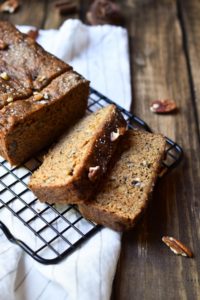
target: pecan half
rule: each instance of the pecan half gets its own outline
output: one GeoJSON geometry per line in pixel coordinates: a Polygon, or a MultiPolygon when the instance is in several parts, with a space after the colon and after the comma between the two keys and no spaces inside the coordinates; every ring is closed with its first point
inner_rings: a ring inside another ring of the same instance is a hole
{"type": "Polygon", "coordinates": [[[118,139],[118,138],[120,134],[119,135],[119,130],[116,131],[118,132],[113,132],[115,131],[111,132],[110,137],[111,142],[112,142],[118,139]]]}
{"type": "Polygon", "coordinates": [[[0,50],[5,50],[8,46],[4,41],[0,39],[0,50]]]}
{"type": "Polygon", "coordinates": [[[100,166],[96,166],[94,167],[90,167],[89,170],[88,177],[91,181],[95,181],[97,179],[100,172],[100,166]]]}
{"type": "Polygon", "coordinates": [[[175,102],[172,100],[166,99],[164,100],[156,100],[152,102],[150,106],[150,110],[155,113],[163,113],[161,114],[173,112],[176,110],[177,110],[177,106],[175,102]]]}
{"type": "Polygon", "coordinates": [[[45,81],[47,79],[46,76],[42,75],[39,75],[37,78],[38,81],[41,82],[45,81]]]}
{"type": "Polygon", "coordinates": [[[0,12],[4,12],[13,13],[16,11],[19,6],[19,1],[17,0],[8,0],[4,1],[1,5],[0,3],[0,12]]]}
{"type": "Polygon", "coordinates": [[[171,250],[172,251],[177,255],[181,255],[187,257],[193,257],[193,254],[189,248],[188,248],[178,240],[172,237],[166,236],[164,236],[163,235],[162,240],[171,250]]]}
{"type": "Polygon", "coordinates": [[[95,0],[92,4],[86,16],[87,20],[91,25],[106,24],[111,24],[120,25],[123,21],[122,13],[119,5],[109,0],[95,0]]]}
{"type": "Polygon", "coordinates": [[[122,128],[117,128],[116,131],[112,131],[110,135],[110,139],[112,143],[113,142],[119,138],[119,136],[124,135],[124,134],[126,130],[123,129],[125,128],[120,127],[122,128]]]}
{"type": "Polygon", "coordinates": [[[42,94],[38,92],[34,92],[33,95],[34,93],[33,100],[35,101],[39,101],[44,98],[43,94],[42,94]]]}
{"type": "Polygon", "coordinates": [[[7,99],[8,104],[9,103],[13,102],[13,100],[14,100],[12,96],[9,96],[7,99]]]}
{"type": "Polygon", "coordinates": [[[32,29],[28,31],[27,35],[34,40],[36,40],[39,34],[39,30],[37,29],[32,29]]]}
{"type": "Polygon", "coordinates": [[[6,80],[6,81],[10,79],[9,75],[5,72],[1,72],[3,73],[0,73],[0,77],[5,80],[6,80]]]}

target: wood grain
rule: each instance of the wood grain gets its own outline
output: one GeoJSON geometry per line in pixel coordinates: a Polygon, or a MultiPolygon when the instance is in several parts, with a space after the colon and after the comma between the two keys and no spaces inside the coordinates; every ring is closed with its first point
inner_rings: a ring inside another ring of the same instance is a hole
{"type": "Polygon", "coordinates": [[[0,19],[7,20],[8,20],[14,24],[23,25],[32,25],[42,29],[43,25],[43,21],[45,16],[45,9],[46,1],[32,0],[23,0],[25,1],[21,1],[21,4],[19,8],[14,14],[4,13],[0,13],[0,19]]]}
{"type": "MultiPolygon", "coordinates": [[[[196,109],[197,113],[196,118],[198,125],[199,133],[200,131],[200,68],[199,70],[200,62],[200,29],[199,31],[200,25],[200,2],[197,0],[192,0],[188,1],[178,0],[179,15],[183,30],[184,36],[184,44],[186,52],[188,63],[188,67],[190,72],[191,88],[192,96],[194,101],[193,105],[196,109]]],[[[200,139],[200,132],[199,137],[200,139]]]]}
{"type": "MultiPolygon", "coordinates": [[[[200,5],[198,0],[185,1],[163,0],[124,0],[119,2],[125,15],[125,23],[129,31],[133,102],[132,111],[146,121],[155,131],[159,131],[175,140],[183,147],[185,154],[184,160],[179,167],[160,181],[155,191],[146,213],[133,230],[123,235],[122,248],[116,275],[113,286],[112,300],[145,299],[149,300],[166,299],[200,299],[200,203],[199,199],[200,191],[200,147],[199,143],[200,89],[199,75],[200,55],[200,43],[199,39],[200,31],[200,5]],[[176,256],[161,242],[162,235],[169,235],[179,239],[194,251],[194,260],[176,256]],[[178,114],[162,116],[154,115],[149,109],[149,105],[152,100],[169,98],[175,100],[179,108],[178,114]]],[[[17,24],[29,24],[44,28],[57,28],[66,19],[70,17],[78,18],[78,14],[67,16],[60,16],[54,7],[54,1],[32,1],[22,1],[22,6],[14,15],[0,14],[0,19],[8,19],[17,24]]],[[[79,0],[80,7],[79,16],[84,21],[90,0],[79,0]]]]}
{"type": "Polygon", "coordinates": [[[200,298],[199,275],[200,258],[198,253],[200,232],[198,195],[200,191],[198,182],[200,178],[199,144],[197,130],[197,125],[195,121],[195,109],[193,105],[187,65],[183,43],[182,29],[177,14],[177,7],[175,1],[127,1],[124,5],[129,17],[127,21],[130,37],[133,100],[132,111],[147,121],[155,131],[159,131],[177,141],[183,146],[185,153],[185,158],[182,165],[161,181],[155,192],[146,214],[138,224],[135,229],[123,236],[122,250],[113,289],[113,299],[196,299],[200,298]],[[166,233],[178,238],[193,249],[196,257],[192,260],[176,256],[163,245],[161,239],[166,233]],[[160,116],[152,114],[149,110],[149,103],[154,99],[175,99],[180,111],[174,115],[160,116]]]}
{"type": "MultiPolygon", "coordinates": [[[[76,14],[72,14],[60,15],[59,10],[59,9],[55,7],[55,3],[59,1],[58,0],[54,0],[52,1],[48,1],[46,9],[46,17],[44,23],[44,28],[46,29],[53,28],[57,28],[66,20],[70,18],[78,18],[78,13],[76,14]]],[[[73,2],[78,4],[78,1],[74,0],[73,2]]]]}

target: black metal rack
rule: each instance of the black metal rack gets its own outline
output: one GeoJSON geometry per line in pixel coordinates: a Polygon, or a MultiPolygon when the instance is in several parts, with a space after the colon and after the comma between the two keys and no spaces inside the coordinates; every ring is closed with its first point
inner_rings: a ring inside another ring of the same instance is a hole
{"type": "MultiPolygon", "coordinates": [[[[38,200],[30,190],[27,185],[28,180],[33,171],[38,167],[41,162],[40,157],[32,159],[20,167],[11,167],[8,162],[2,159],[0,161],[0,219],[4,212],[16,217],[14,221],[19,220],[19,226],[24,225],[23,231],[26,231],[23,237],[17,238],[11,233],[5,221],[0,221],[0,227],[8,239],[12,242],[18,245],[26,252],[39,262],[45,264],[52,264],[57,263],[78,247],[87,239],[102,227],[83,218],[75,205],[52,205],[41,203],[38,200]]],[[[166,138],[167,143],[166,152],[166,157],[163,163],[162,175],[175,167],[182,159],[183,152],[180,146],[168,138],[166,138]]],[[[113,102],[95,90],[91,88],[88,106],[88,111],[92,112],[113,102]]],[[[130,128],[139,128],[144,130],[151,131],[150,127],[141,119],[133,115],[121,107],[117,105],[127,121],[130,128]]]]}

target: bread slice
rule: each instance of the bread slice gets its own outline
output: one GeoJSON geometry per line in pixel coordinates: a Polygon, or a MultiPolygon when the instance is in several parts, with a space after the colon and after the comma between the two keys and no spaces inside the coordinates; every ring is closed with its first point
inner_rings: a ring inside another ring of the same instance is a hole
{"type": "Polygon", "coordinates": [[[126,122],[121,114],[113,104],[108,106],[96,112],[85,117],[63,136],[59,142],[51,149],[45,158],[43,163],[37,171],[32,175],[29,186],[41,202],[45,201],[49,203],[82,203],[93,195],[99,183],[107,170],[107,166],[113,154],[120,139],[120,136],[124,134],[126,130],[126,122]]]}
{"type": "Polygon", "coordinates": [[[120,159],[119,159],[111,170],[100,192],[94,200],[87,204],[82,204],[78,206],[80,211],[84,217],[98,223],[118,231],[122,231],[132,228],[140,214],[142,213],[148,202],[149,195],[152,191],[154,185],[159,171],[161,160],[163,157],[165,146],[165,140],[163,136],[158,134],[154,134],[133,130],[129,130],[123,140],[126,147],[128,142],[129,146],[122,154],[120,159]]]}

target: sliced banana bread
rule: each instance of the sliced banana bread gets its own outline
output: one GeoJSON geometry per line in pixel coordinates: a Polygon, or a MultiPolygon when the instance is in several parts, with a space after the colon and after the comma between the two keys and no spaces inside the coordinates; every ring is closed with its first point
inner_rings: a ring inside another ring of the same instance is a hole
{"type": "Polygon", "coordinates": [[[47,52],[32,39],[26,35],[22,34],[11,24],[4,21],[0,21],[0,154],[12,164],[17,166],[42,149],[50,144],[56,138],[62,134],[63,130],[70,126],[78,119],[84,115],[87,105],[89,90],[89,82],[71,69],[73,68],[47,52]]]}
{"type": "Polygon", "coordinates": [[[79,209],[83,216],[99,224],[101,224],[119,231],[130,229],[135,223],[137,219],[147,205],[149,196],[152,191],[154,185],[159,171],[161,159],[163,158],[165,146],[165,140],[163,136],[158,134],[154,134],[132,130],[127,132],[127,135],[123,137],[123,142],[126,149],[122,154],[120,158],[111,170],[101,190],[94,200],[87,204],[78,205],[79,209]]]}
{"type": "Polygon", "coordinates": [[[61,139],[49,152],[45,158],[43,163],[37,171],[32,175],[29,186],[41,202],[45,201],[49,203],[81,203],[91,197],[94,193],[102,178],[107,170],[107,166],[113,154],[120,139],[120,136],[124,134],[126,130],[126,122],[121,114],[114,105],[110,105],[98,111],[85,117],[76,124],[73,128],[63,135],[61,139]]]}
{"type": "Polygon", "coordinates": [[[14,101],[0,110],[0,154],[12,164],[17,165],[34,155],[43,148],[51,144],[67,127],[71,125],[84,114],[86,109],[89,90],[89,83],[78,74],[72,71],[69,71],[56,78],[46,87],[27,99],[14,101]]]}

